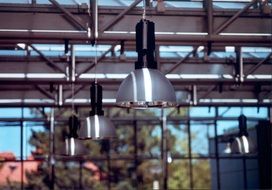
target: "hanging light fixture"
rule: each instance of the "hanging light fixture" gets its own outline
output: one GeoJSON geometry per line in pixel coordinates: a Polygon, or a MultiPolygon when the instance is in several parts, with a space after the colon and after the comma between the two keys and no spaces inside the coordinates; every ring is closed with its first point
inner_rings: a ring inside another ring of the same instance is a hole
{"type": "MultiPolygon", "coordinates": [[[[75,72],[73,65],[72,67],[68,67],[71,69],[69,73],[70,73],[70,77],[69,78],[71,82],[71,89],[72,109],[72,113],[70,117],[69,118],[68,124],[69,126],[68,135],[65,136],[64,147],[61,151],[62,155],[69,156],[82,156],[86,154],[87,152],[86,148],[83,143],[82,141],[78,140],[78,136],[77,132],[80,126],[80,122],[76,114],[75,108],[74,105],[74,81],[72,75],[73,77],[73,72],[75,72]]],[[[69,44],[67,44],[65,45],[66,49],[67,54],[69,50],[69,44]]],[[[75,57],[72,56],[72,62],[75,62],[75,57]]],[[[71,46],[71,54],[73,54],[73,46],[71,46]]]]}
{"type": "Polygon", "coordinates": [[[103,139],[112,138],[116,136],[115,131],[114,125],[112,123],[108,118],[104,116],[104,112],[102,109],[102,86],[95,82],[93,82],[91,88],[90,87],[91,95],[91,105],[92,109],[90,113],[89,117],[86,118],[84,122],[84,126],[80,127],[79,133],[79,138],[82,139],[98,139],[96,140],[103,139]]]}
{"type": "MultiPolygon", "coordinates": [[[[86,118],[84,122],[84,126],[80,127],[79,132],[79,138],[82,139],[92,139],[96,140],[107,139],[112,138],[116,136],[115,128],[113,124],[108,118],[104,116],[104,112],[102,109],[102,98],[103,96],[102,91],[103,91],[102,87],[97,81],[97,77],[95,77],[95,82],[93,82],[90,89],[91,101],[91,108],[92,108],[90,112],[89,117],[86,118]]],[[[97,54],[97,45],[95,45],[96,49],[95,64],[95,76],[96,76],[97,54]]]]}
{"type": "Polygon", "coordinates": [[[62,151],[62,154],[66,156],[81,156],[86,154],[87,152],[86,148],[85,147],[82,142],[78,139],[77,131],[80,125],[80,124],[79,120],[77,116],[73,114],[73,115],[69,117],[69,132],[66,138],[65,139],[65,147],[62,151]]]}
{"type": "Polygon", "coordinates": [[[131,72],[127,77],[121,84],[118,91],[116,101],[117,104],[122,107],[142,108],[151,107],[170,107],[176,105],[176,99],[175,92],[173,87],[169,81],[157,68],[157,64],[154,57],[155,47],[155,27],[154,23],[150,21],[145,19],[145,8],[144,10],[143,18],[136,26],[136,50],[138,55],[138,59],[135,63],[135,71],[131,72]]]}
{"type": "Polygon", "coordinates": [[[242,114],[243,115],[240,115],[238,119],[239,121],[239,131],[238,136],[234,137],[231,141],[230,150],[231,148],[231,153],[237,154],[241,154],[254,153],[255,149],[255,145],[251,138],[249,136],[247,130],[247,120],[246,116],[242,114]]]}

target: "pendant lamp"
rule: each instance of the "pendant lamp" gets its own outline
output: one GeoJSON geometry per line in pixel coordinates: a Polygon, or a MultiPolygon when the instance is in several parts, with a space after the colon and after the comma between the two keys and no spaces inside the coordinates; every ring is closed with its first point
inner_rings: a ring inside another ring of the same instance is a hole
{"type": "Polygon", "coordinates": [[[169,81],[157,68],[157,64],[154,57],[155,47],[155,27],[154,23],[146,19],[142,19],[136,26],[136,50],[138,55],[138,59],[135,63],[135,71],[131,72],[120,85],[117,95],[116,100],[117,105],[122,107],[133,108],[161,107],[171,107],[176,105],[176,99],[175,92],[173,87],[169,81]]]}
{"type": "Polygon", "coordinates": [[[97,83],[98,82],[93,82],[90,89],[91,99],[91,106],[92,110],[90,112],[90,116],[85,119],[84,124],[84,125],[80,127],[78,135],[79,134],[79,139],[95,139],[93,140],[107,139],[112,138],[116,136],[115,129],[114,125],[113,124],[108,118],[104,116],[104,112],[102,109],[102,86],[97,83]]]}
{"type": "Polygon", "coordinates": [[[82,142],[78,139],[77,131],[80,125],[80,123],[78,117],[75,115],[73,115],[69,117],[69,133],[67,137],[65,139],[65,147],[62,154],[66,156],[79,156],[84,155],[88,152],[87,151],[85,147],[82,142]]]}
{"type": "Polygon", "coordinates": [[[254,143],[250,137],[249,136],[247,130],[247,120],[246,116],[242,114],[243,115],[240,115],[238,119],[239,121],[239,131],[238,136],[233,138],[231,144],[230,149],[231,147],[231,153],[237,154],[241,154],[254,153],[256,148],[254,143]]]}

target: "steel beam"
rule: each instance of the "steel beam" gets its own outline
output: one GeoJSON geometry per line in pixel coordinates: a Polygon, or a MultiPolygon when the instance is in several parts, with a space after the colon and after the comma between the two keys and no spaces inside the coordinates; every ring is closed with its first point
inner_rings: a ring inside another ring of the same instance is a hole
{"type": "MultiPolygon", "coordinates": [[[[156,34],[156,43],[159,45],[206,45],[206,43],[212,41],[214,45],[217,43],[236,46],[237,45],[243,46],[260,47],[271,47],[272,40],[271,36],[247,36],[239,35],[235,36],[213,35],[209,38],[204,35],[192,35],[186,34],[182,35],[174,34],[156,34]]],[[[64,39],[69,39],[71,43],[84,44],[91,42],[87,35],[87,32],[83,32],[77,33],[72,31],[63,33],[59,31],[47,32],[43,31],[39,32],[25,31],[22,32],[18,31],[0,31],[0,44],[9,43],[26,43],[31,42],[32,44],[36,43],[47,44],[62,44],[64,39]]],[[[122,33],[120,34],[116,33],[112,34],[108,33],[100,33],[98,40],[99,44],[112,44],[123,40],[129,43],[135,43],[135,35],[133,34],[122,33]]]]}
{"type": "Polygon", "coordinates": [[[35,52],[39,54],[39,56],[45,60],[47,65],[55,70],[60,72],[61,73],[67,74],[64,72],[64,71],[57,66],[56,67],[55,63],[48,58],[40,51],[34,46],[33,45],[29,45],[35,52]]]}
{"type": "Polygon", "coordinates": [[[37,90],[50,99],[54,99],[54,96],[49,93],[38,85],[34,85],[37,90]]]}
{"type": "Polygon", "coordinates": [[[87,31],[86,26],[85,26],[72,14],[61,5],[55,0],[49,0],[55,7],[62,11],[67,19],[67,21],[71,22],[74,26],[76,26],[79,30],[83,30],[87,31]]]}
{"type": "Polygon", "coordinates": [[[115,24],[126,15],[129,11],[135,7],[141,2],[143,1],[141,0],[135,0],[130,6],[125,9],[113,19],[108,23],[104,26],[102,27],[100,31],[103,32],[107,30],[113,26],[115,24]]]}
{"type": "MultiPolygon", "coordinates": [[[[40,57],[32,56],[34,57],[18,56],[8,56],[4,55],[6,56],[0,56],[0,61],[2,65],[3,65],[7,64],[16,66],[16,64],[39,64],[44,62],[40,57]]],[[[230,65],[230,63],[226,61],[226,58],[214,58],[210,57],[208,61],[204,61],[203,58],[199,57],[189,57],[188,59],[184,61],[183,65],[202,65],[204,64],[208,66],[209,65],[213,65],[218,64],[226,66],[230,65]]],[[[102,62],[102,64],[110,64],[114,62],[114,64],[130,64],[134,64],[136,58],[132,57],[128,57],[127,56],[123,63],[123,61],[119,63],[119,62],[116,63],[116,57],[105,57],[102,62]]],[[[180,58],[166,57],[158,57],[160,52],[156,51],[158,56],[156,56],[157,60],[159,59],[161,66],[171,64],[171,65],[176,63],[180,61],[180,58]]],[[[248,65],[253,66],[262,61],[264,59],[255,57],[249,58],[244,57],[244,62],[245,66],[248,65]]],[[[77,56],[75,62],[78,65],[83,65],[89,63],[93,61],[93,57],[81,57],[77,56]]],[[[63,58],[59,57],[51,56],[47,56],[48,60],[49,59],[56,64],[61,64],[66,61],[63,58]]],[[[272,65],[267,61],[263,63],[259,66],[266,65],[272,65]]],[[[45,73],[47,71],[42,68],[45,73]]],[[[183,53],[185,52],[180,52],[183,53]]]]}
{"type": "Polygon", "coordinates": [[[205,0],[204,2],[203,0],[203,4],[205,2],[206,9],[207,13],[207,18],[208,32],[208,36],[211,36],[213,33],[213,4],[212,0],[205,0]]]}
{"type": "Polygon", "coordinates": [[[193,54],[194,54],[194,51],[195,53],[198,47],[195,48],[184,57],[178,62],[172,66],[169,70],[164,73],[167,74],[168,74],[175,70],[175,69],[183,63],[193,54]]]}
{"type": "Polygon", "coordinates": [[[226,28],[238,18],[241,14],[245,12],[253,5],[257,2],[257,0],[253,0],[253,1],[247,4],[244,8],[239,11],[234,15],[226,21],[220,26],[216,29],[215,33],[218,34],[224,30],[226,28]]]}
{"type": "MultiPolygon", "coordinates": [[[[106,57],[106,55],[114,49],[115,45],[115,44],[113,45],[106,51],[97,59],[97,64],[106,57]]],[[[93,62],[92,64],[79,73],[78,72],[77,78],[78,78],[84,73],[86,73],[96,66],[95,62],[94,64],[93,62]]]]}
{"type": "Polygon", "coordinates": [[[211,87],[207,89],[206,93],[199,97],[200,99],[207,98],[207,96],[217,87],[215,86],[211,86],[211,87]]]}
{"type": "MultiPolygon", "coordinates": [[[[46,85],[51,84],[55,85],[59,84],[70,85],[70,81],[68,81],[65,79],[61,79],[57,78],[53,79],[37,79],[33,78],[23,79],[14,78],[14,79],[13,79],[4,78],[0,79],[0,85],[36,85],[34,84],[41,85],[46,85]]],[[[185,79],[169,79],[173,85],[188,85],[192,84],[209,85],[224,84],[233,85],[237,84],[235,80],[233,79],[187,79],[183,78],[185,79]]],[[[272,81],[271,79],[260,79],[256,80],[254,79],[245,79],[244,83],[242,84],[248,85],[259,84],[266,85],[270,85],[272,81]]],[[[99,79],[99,82],[104,85],[120,85],[123,79],[99,79]]],[[[75,81],[75,84],[78,85],[90,84],[90,79],[80,79],[75,81]]]]}
{"type": "MultiPolygon", "coordinates": [[[[266,56],[266,58],[259,62],[254,66],[249,69],[245,75],[246,76],[247,76],[253,73],[263,64],[271,58],[272,54],[272,52],[270,53],[266,56]]],[[[271,71],[272,73],[272,68],[271,71]]]]}
{"type": "MultiPolygon", "coordinates": [[[[65,97],[64,99],[71,98],[74,96],[75,96],[82,90],[87,86],[85,85],[81,85],[80,87],[73,92],[66,96],[65,97]]],[[[89,97],[89,96],[88,95],[88,97],[89,97]]],[[[86,96],[86,98],[87,98],[87,97],[86,96]]]]}

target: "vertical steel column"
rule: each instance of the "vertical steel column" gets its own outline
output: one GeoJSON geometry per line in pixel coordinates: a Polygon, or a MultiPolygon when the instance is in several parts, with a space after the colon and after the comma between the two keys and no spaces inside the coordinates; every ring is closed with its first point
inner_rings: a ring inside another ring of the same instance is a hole
{"type": "Polygon", "coordinates": [[[98,35],[98,5],[97,0],[91,0],[90,5],[91,5],[92,13],[92,39],[95,41],[98,37],[99,33],[98,35]]]}
{"type": "Polygon", "coordinates": [[[192,85],[192,90],[191,97],[192,101],[191,99],[192,103],[192,105],[195,105],[193,106],[197,105],[198,101],[197,96],[197,86],[196,85],[192,85]]]}
{"type": "MultiPolygon", "coordinates": [[[[137,144],[138,146],[137,129],[137,121],[135,117],[135,113],[136,113],[134,110],[134,118],[133,122],[134,134],[134,163],[135,171],[134,171],[136,175],[137,175],[138,161],[138,148],[137,144]]],[[[138,189],[138,181],[134,184],[136,185],[136,189],[138,189]]],[[[137,180],[137,176],[136,177],[137,180]]]]}
{"type": "Polygon", "coordinates": [[[267,107],[268,111],[268,117],[271,124],[272,122],[272,107],[269,106],[267,107]]]}
{"type": "MultiPolygon", "coordinates": [[[[161,116],[160,121],[161,135],[161,157],[162,163],[163,165],[164,155],[164,137],[165,135],[163,126],[163,122],[162,118],[163,114],[163,109],[161,109],[161,116]]],[[[164,169],[162,166],[162,171],[164,174],[164,169]]]]}
{"type": "Polygon", "coordinates": [[[208,30],[208,37],[210,38],[213,33],[213,4],[212,0],[205,0],[205,4],[207,13],[207,22],[208,28],[207,26],[208,30]]]}
{"type": "Polygon", "coordinates": [[[108,171],[108,181],[107,186],[108,190],[111,190],[111,174],[110,176],[111,172],[110,174],[111,168],[111,162],[110,158],[111,160],[110,155],[110,140],[108,143],[109,148],[107,152],[107,165],[108,169],[107,167],[108,171]]]}
{"type": "Polygon", "coordinates": [[[235,71],[235,80],[240,83],[242,83],[244,80],[243,62],[243,59],[241,47],[237,47],[235,51],[236,52],[236,56],[235,71]]]}
{"type": "Polygon", "coordinates": [[[20,154],[21,170],[21,185],[20,183],[21,187],[21,190],[25,189],[24,188],[24,160],[23,147],[24,149],[23,144],[24,141],[23,136],[23,131],[24,121],[23,123],[24,115],[24,107],[21,107],[21,114],[20,129],[20,154]]]}
{"type": "Polygon", "coordinates": [[[54,144],[54,121],[55,123],[54,116],[54,108],[51,108],[50,118],[50,122],[49,139],[49,159],[50,175],[50,189],[54,189],[55,173],[55,164],[54,155],[55,149],[54,144]]]}
{"type": "Polygon", "coordinates": [[[188,149],[189,153],[188,151],[189,155],[189,168],[190,184],[190,189],[193,189],[193,170],[192,166],[193,168],[192,163],[192,152],[191,137],[191,130],[190,115],[190,109],[189,107],[188,114],[188,119],[187,123],[188,127],[187,125],[188,129],[188,149]]]}
{"type": "Polygon", "coordinates": [[[244,190],[247,190],[248,189],[247,182],[247,173],[246,158],[244,154],[242,158],[243,164],[243,173],[244,181],[243,179],[244,186],[244,190]]]}
{"type": "Polygon", "coordinates": [[[71,58],[70,71],[69,75],[70,75],[69,77],[71,82],[75,82],[76,76],[76,69],[75,54],[74,45],[71,45],[71,58]]]}
{"type": "Polygon", "coordinates": [[[162,140],[163,142],[163,150],[162,148],[163,154],[163,189],[166,190],[168,189],[168,170],[167,153],[167,118],[163,109],[161,111],[162,122],[163,136],[162,140]]]}
{"type": "Polygon", "coordinates": [[[83,163],[83,162],[81,159],[79,162],[79,189],[83,189],[82,182],[83,172],[82,174],[83,165],[82,167],[83,163]]]}
{"type": "Polygon", "coordinates": [[[63,104],[63,85],[61,84],[59,85],[58,86],[58,96],[57,94],[58,100],[58,106],[62,106],[63,104]]]}
{"type": "Polygon", "coordinates": [[[217,125],[218,111],[218,107],[215,107],[215,115],[216,113],[215,117],[214,124],[215,142],[214,140],[215,144],[215,151],[216,163],[216,167],[217,183],[217,189],[220,190],[221,188],[221,184],[220,169],[220,162],[218,150],[218,142],[217,125]]]}

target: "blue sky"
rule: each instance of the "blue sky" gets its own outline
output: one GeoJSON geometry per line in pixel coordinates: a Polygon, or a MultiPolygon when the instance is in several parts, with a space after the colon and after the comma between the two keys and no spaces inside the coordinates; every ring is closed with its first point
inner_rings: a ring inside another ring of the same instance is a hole
{"type": "MultiPolygon", "coordinates": [[[[1,125],[0,128],[0,152],[4,152],[5,151],[14,153],[16,157],[20,157],[20,127],[18,122],[17,124],[13,123],[16,125],[12,126],[5,126],[1,125]]],[[[31,130],[39,131],[43,130],[43,126],[39,124],[38,124],[34,126],[30,123],[24,122],[23,139],[23,145],[24,155],[28,157],[33,149],[33,147],[29,145],[28,141],[31,136],[31,130]]],[[[22,110],[19,108],[0,108],[0,118],[20,118],[22,114],[22,110]]],[[[31,113],[30,109],[25,108],[23,114],[24,112],[24,117],[28,118],[35,117],[31,113]]]]}

